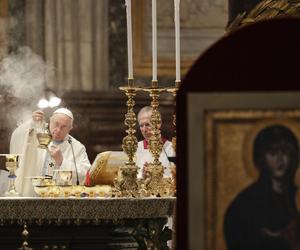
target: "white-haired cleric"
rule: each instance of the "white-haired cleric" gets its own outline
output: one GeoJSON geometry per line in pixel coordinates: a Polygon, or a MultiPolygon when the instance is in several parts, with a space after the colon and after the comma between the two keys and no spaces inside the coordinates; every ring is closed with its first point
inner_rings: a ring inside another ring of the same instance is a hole
{"type": "Polygon", "coordinates": [[[37,110],[32,113],[32,119],[22,124],[16,128],[12,134],[10,144],[10,153],[15,153],[24,155],[20,157],[19,166],[16,172],[16,190],[23,196],[36,196],[32,185],[31,180],[25,177],[46,175],[53,176],[55,172],[54,169],[68,169],[73,171],[73,184],[79,183],[83,184],[87,170],[89,169],[91,165],[87,155],[85,146],[69,134],[73,126],[74,115],[68,108],[59,108],[52,113],[49,124],[49,131],[52,137],[52,140],[49,145],[47,150],[38,147],[38,142],[36,134],[38,128],[45,120],[45,116],[43,110],[37,110]]]}

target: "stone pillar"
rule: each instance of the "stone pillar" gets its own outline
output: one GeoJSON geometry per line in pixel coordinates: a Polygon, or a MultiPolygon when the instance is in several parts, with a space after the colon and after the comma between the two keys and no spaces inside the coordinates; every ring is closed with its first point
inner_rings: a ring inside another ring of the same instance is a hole
{"type": "Polygon", "coordinates": [[[46,62],[54,66],[55,74],[56,78],[46,84],[47,86],[61,93],[74,90],[91,91],[108,89],[108,23],[108,0],[42,0],[26,0],[26,21],[27,28],[26,33],[28,45],[37,53],[43,56],[46,62]]]}
{"type": "Polygon", "coordinates": [[[6,55],[7,51],[7,29],[8,19],[7,21],[8,8],[8,4],[7,0],[2,0],[4,1],[0,1],[0,59],[1,59],[6,55]]]}

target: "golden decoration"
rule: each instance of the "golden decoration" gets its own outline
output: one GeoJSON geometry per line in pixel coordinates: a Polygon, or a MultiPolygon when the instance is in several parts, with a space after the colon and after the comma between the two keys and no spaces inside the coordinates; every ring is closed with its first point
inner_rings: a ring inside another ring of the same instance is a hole
{"type": "Polygon", "coordinates": [[[151,103],[152,111],[150,122],[152,130],[152,135],[149,140],[149,150],[154,158],[153,162],[148,164],[148,175],[145,179],[143,185],[147,191],[147,195],[156,196],[164,196],[165,192],[165,182],[163,179],[164,168],[159,160],[160,155],[162,150],[163,144],[161,140],[161,130],[160,132],[161,118],[158,109],[159,103],[158,99],[161,92],[166,91],[166,88],[162,88],[158,87],[157,81],[152,81],[152,87],[148,88],[143,88],[143,91],[149,92],[149,94],[152,99],[151,103]]]}
{"type": "Polygon", "coordinates": [[[44,149],[48,150],[48,146],[50,143],[52,139],[52,137],[49,130],[49,124],[47,123],[43,123],[45,124],[41,124],[39,130],[38,128],[39,132],[38,130],[36,134],[39,144],[38,147],[44,149]]]}
{"type": "Polygon", "coordinates": [[[134,156],[136,152],[138,143],[137,139],[135,135],[136,130],[134,128],[136,124],[136,116],[133,110],[135,103],[134,98],[137,91],[141,88],[134,87],[134,83],[133,79],[128,79],[128,87],[120,87],[120,90],[124,91],[128,98],[127,103],[127,112],[125,115],[125,119],[124,124],[129,127],[126,131],[127,135],[123,139],[122,145],[123,151],[128,155],[128,160],[124,166],[120,167],[119,172],[114,184],[116,188],[116,194],[122,196],[137,197],[139,192],[138,193],[137,172],[137,167],[134,161],[134,156]]]}
{"type": "Polygon", "coordinates": [[[300,16],[300,2],[297,0],[264,0],[256,5],[253,9],[248,12],[244,12],[238,15],[231,23],[227,28],[227,31],[231,32],[231,31],[235,30],[240,27],[251,24],[256,22],[275,18],[290,17],[295,17],[300,16]]]}
{"type": "Polygon", "coordinates": [[[29,233],[27,229],[27,224],[25,223],[24,222],[22,234],[23,242],[21,247],[17,249],[22,250],[31,250],[33,249],[29,247],[28,241],[29,233]]]}

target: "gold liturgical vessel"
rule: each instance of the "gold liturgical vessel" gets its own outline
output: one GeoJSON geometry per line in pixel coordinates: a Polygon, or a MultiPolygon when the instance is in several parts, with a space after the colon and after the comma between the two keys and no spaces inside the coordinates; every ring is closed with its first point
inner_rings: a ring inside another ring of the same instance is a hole
{"type": "Polygon", "coordinates": [[[1,154],[1,156],[5,156],[6,158],[6,162],[5,164],[6,168],[9,172],[8,179],[9,177],[9,182],[8,189],[5,193],[5,196],[8,197],[15,197],[19,196],[19,194],[16,190],[15,185],[15,180],[17,176],[16,177],[15,171],[17,170],[18,166],[18,162],[20,154],[1,154]]]}
{"type": "MultiPolygon", "coordinates": [[[[45,197],[48,192],[50,188],[50,187],[54,186],[54,182],[52,178],[52,176],[31,176],[27,178],[31,178],[32,185],[36,193],[40,196],[45,197]]],[[[42,122],[40,122],[35,129],[36,135],[38,142],[38,147],[42,149],[49,150],[48,147],[52,139],[52,137],[49,131],[48,127],[48,123],[42,122]]]]}
{"type": "MultiPolygon", "coordinates": [[[[39,148],[47,150],[47,151],[49,154],[50,155],[49,151],[48,146],[50,143],[52,139],[52,137],[49,130],[49,126],[48,123],[44,123],[44,122],[39,125],[39,126],[36,130],[36,134],[39,145],[38,146],[39,148]]],[[[52,157],[50,156],[51,159],[49,165],[54,166],[54,164],[52,160],[52,157]]]]}
{"type": "Polygon", "coordinates": [[[40,128],[37,129],[36,134],[39,144],[39,146],[40,148],[48,150],[48,146],[52,139],[52,137],[49,131],[48,127],[48,123],[45,123],[41,125],[40,128]]]}

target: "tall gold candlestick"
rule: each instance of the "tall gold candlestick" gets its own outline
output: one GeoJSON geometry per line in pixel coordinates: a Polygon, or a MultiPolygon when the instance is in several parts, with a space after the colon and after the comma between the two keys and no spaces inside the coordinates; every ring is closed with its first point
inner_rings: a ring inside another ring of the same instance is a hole
{"type": "Polygon", "coordinates": [[[158,196],[165,196],[165,184],[163,178],[164,169],[161,162],[159,160],[160,155],[162,151],[163,144],[161,140],[161,133],[160,129],[161,121],[161,117],[158,111],[159,102],[158,100],[160,93],[166,90],[165,88],[159,88],[157,82],[158,81],[152,81],[152,87],[143,89],[144,91],[149,92],[149,94],[152,99],[151,104],[152,110],[152,114],[150,120],[151,127],[152,131],[152,135],[149,140],[149,150],[153,157],[153,162],[148,165],[149,177],[145,181],[147,190],[149,195],[158,196]]]}
{"type": "Polygon", "coordinates": [[[134,98],[138,89],[137,87],[133,87],[134,84],[133,79],[128,79],[128,87],[120,87],[121,90],[125,92],[125,93],[128,98],[127,103],[127,112],[125,115],[125,119],[124,124],[129,127],[126,131],[127,135],[123,138],[122,145],[123,151],[128,155],[128,161],[120,169],[117,180],[115,181],[115,185],[121,194],[121,196],[125,196],[136,197],[138,196],[137,171],[137,167],[134,161],[134,156],[136,152],[138,142],[136,136],[135,137],[136,130],[134,129],[136,124],[136,116],[133,110],[135,103],[134,98]]]}

